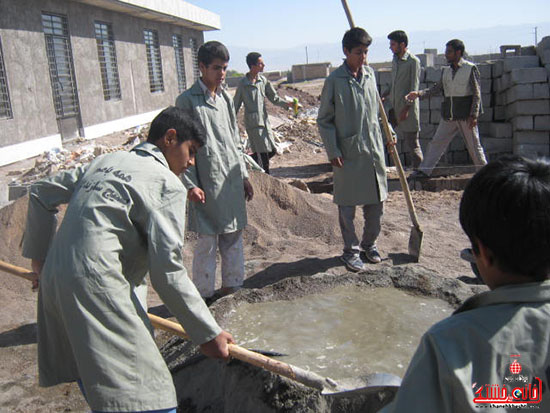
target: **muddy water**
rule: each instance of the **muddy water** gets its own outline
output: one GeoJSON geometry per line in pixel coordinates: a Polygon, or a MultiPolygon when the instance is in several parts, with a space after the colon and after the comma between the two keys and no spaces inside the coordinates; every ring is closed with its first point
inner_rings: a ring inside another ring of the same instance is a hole
{"type": "Polygon", "coordinates": [[[374,372],[392,373],[402,377],[423,333],[436,322],[450,315],[453,309],[447,302],[433,298],[412,295],[396,288],[385,288],[367,289],[354,286],[340,286],[323,294],[311,295],[291,301],[266,302],[253,304],[244,303],[232,311],[226,320],[225,328],[233,334],[238,344],[248,348],[270,350],[288,354],[280,360],[311,370],[334,379],[351,378],[374,372]]]}

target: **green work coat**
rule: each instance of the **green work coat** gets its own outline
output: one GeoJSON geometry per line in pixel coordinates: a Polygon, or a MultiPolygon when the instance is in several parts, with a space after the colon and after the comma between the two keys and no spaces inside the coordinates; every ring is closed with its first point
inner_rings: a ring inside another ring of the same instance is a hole
{"type": "Polygon", "coordinates": [[[375,77],[373,70],[367,66],[363,66],[363,75],[360,82],[353,78],[344,63],[328,77],[324,84],[317,121],[319,129],[329,160],[339,157],[343,157],[343,168],[333,167],[334,175],[334,203],[343,206],[374,204],[382,202],[387,198],[387,183],[384,153],[384,143],[379,124],[379,115],[375,77]]]}
{"type": "Polygon", "coordinates": [[[243,77],[238,86],[234,98],[235,109],[237,114],[243,102],[245,107],[244,121],[251,148],[254,153],[271,153],[275,148],[275,143],[265,104],[266,97],[275,105],[286,108],[289,104],[278,96],[272,84],[263,75],[258,75],[257,81],[253,84],[246,75],[243,77]]]}
{"type": "Polygon", "coordinates": [[[192,87],[181,94],[176,101],[176,106],[185,109],[193,111],[198,117],[205,128],[207,137],[205,145],[198,150],[195,160],[195,166],[189,167],[183,177],[183,182],[188,190],[195,187],[201,188],[205,193],[205,203],[190,202],[189,213],[189,230],[204,234],[218,234],[234,232],[245,227],[247,220],[243,179],[248,178],[248,173],[245,166],[233,101],[224,89],[214,102],[206,98],[205,94],[197,81],[192,87]]]}
{"type": "MultiPolygon", "coordinates": [[[[490,404],[473,402],[477,391],[482,388],[481,396],[485,398],[487,386],[498,385],[501,390],[504,383],[509,396],[515,387],[521,388],[534,382],[534,377],[539,377],[543,383],[542,402],[533,404],[540,411],[550,411],[549,367],[550,363],[550,281],[505,286],[471,297],[450,317],[434,325],[422,338],[409,366],[395,400],[381,411],[385,413],[402,412],[422,413],[429,412],[454,412],[458,413],[482,411],[490,404]],[[521,374],[513,374],[509,368],[515,359],[521,366],[521,374]]],[[[518,411],[512,408],[506,409],[497,405],[491,411],[518,411]]]]}
{"type": "Polygon", "coordinates": [[[398,123],[398,131],[405,132],[416,132],[420,130],[419,119],[419,100],[415,99],[413,103],[409,103],[405,100],[405,96],[410,92],[419,90],[420,66],[420,61],[416,56],[408,52],[406,52],[401,59],[394,54],[392,65],[392,83],[390,93],[390,102],[394,110],[398,123]],[[409,106],[408,118],[399,123],[399,116],[405,106],[409,106]]]}
{"type": "Polygon", "coordinates": [[[38,303],[38,357],[40,386],[49,386],[81,379],[91,408],[98,411],[136,411],[172,408],[178,405],[171,375],[153,339],[153,332],[144,307],[144,277],[149,271],[151,283],[163,301],[198,345],[216,337],[221,331],[187,274],[182,261],[186,191],[179,178],[171,172],[161,151],[153,144],[143,143],[129,152],[117,152],[99,157],[87,167],[65,172],[31,185],[27,223],[22,254],[26,257],[45,261],[40,280],[38,303]],[[63,221],[55,235],[57,205],[69,202],[63,221]]]}

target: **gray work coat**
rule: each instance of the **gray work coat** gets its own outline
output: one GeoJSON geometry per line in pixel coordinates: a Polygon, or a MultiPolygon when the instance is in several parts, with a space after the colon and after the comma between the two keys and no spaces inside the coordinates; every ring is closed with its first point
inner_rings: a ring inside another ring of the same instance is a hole
{"type": "Polygon", "coordinates": [[[409,103],[405,100],[405,96],[410,92],[419,90],[420,68],[420,61],[416,56],[408,52],[406,52],[401,59],[395,55],[392,62],[392,83],[390,93],[390,102],[394,110],[398,123],[398,131],[405,132],[416,132],[420,130],[419,119],[419,100],[415,99],[413,103],[409,103]],[[399,116],[405,106],[409,106],[408,118],[399,123],[399,116]]]}
{"type": "Polygon", "coordinates": [[[258,75],[257,81],[253,84],[246,75],[239,83],[234,98],[235,109],[237,114],[243,102],[245,111],[244,117],[245,125],[251,148],[254,153],[267,153],[272,152],[275,148],[275,143],[264,100],[265,101],[266,96],[274,105],[287,108],[289,104],[278,96],[272,84],[263,75],[258,75]]]}
{"type": "Polygon", "coordinates": [[[192,87],[181,94],[176,101],[176,106],[185,109],[193,111],[198,117],[205,128],[207,137],[205,145],[198,150],[195,160],[195,166],[189,167],[183,177],[183,182],[188,190],[195,187],[201,188],[205,193],[205,203],[190,202],[189,221],[190,230],[204,234],[218,234],[234,232],[245,227],[247,220],[243,179],[249,177],[245,166],[235,112],[231,98],[224,89],[214,102],[206,98],[204,93],[197,81],[192,87]]]}
{"type": "Polygon", "coordinates": [[[423,337],[411,361],[396,397],[392,403],[384,408],[380,413],[416,412],[454,412],[458,413],[483,411],[492,405],[491,412],[515,411],[518,405],[494,404],[473,401],[479,396],[485,397],[492,386],[500,386],[498,397],[502,395],[502,387],[507,386],[507,394],[511,396],[514,388],[535,383],[536,376],[542,380],[542,387],[537,394],[542,390],[542,401],[530,405],[541,412],[550,411],[549,367],[550,363],[550,281],[503,286],[471,297],[450,317],[434,325],[423,337]],[[521,374],[513,374],[509,368],[515,359],[521,366],[521,374]],[[475,394],[481,388],[482,395],[475,394]]]}
{"type": "Polygon", "coordinates": [[[153,339],[152,328],[143,305],[145,301],[144,277],[148,271],[152,284],[163,301],[197,344],[206,342],[217,336],[221,331],[187,274],[182,262],[186,191],[178,177],[171,172],[161,151],[154,144],[144,143],[129,152],[117,152],[99,157],[87,167],[65,172],[31,185],[27,223],[22,254],[26,257],[46,261],[41,275],[38,303],[38,357],[40,386],[49,386],[81,379],[91,408],[98,411],[135,411],[174,408],[177,402],[171,375],[153,339]],[[57,205],[69,202],[63,221],[55,235],[57,205]]]}
{"type": "Polygon", "coordinates": [[[364,66],[363,75],[360,82],[353,78],[344,64],[328,77],[324,84],[317,121],[319,129],[329,160],[339,157],[343,157],[343,168],[333,167],[334,175],[334,203],[343,206],[374,204],[382,202],[387,198],[387,183],[384,153],[384,143],[379,124],[379,115],[376,86],[374,71],[369,66],[364,66]]]}

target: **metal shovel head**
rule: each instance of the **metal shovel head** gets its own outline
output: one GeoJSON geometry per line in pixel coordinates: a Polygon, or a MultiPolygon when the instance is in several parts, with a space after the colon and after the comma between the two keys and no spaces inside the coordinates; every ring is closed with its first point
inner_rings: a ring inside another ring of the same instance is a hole
{"type": "Polygon", "coordinates": [[[333,388],[325,387],[321,394],[326,396],[337,397],[352,397],[355,395],[372,393],[385,390],[396,390],[401,384],[401,378],[395,375],[387,373],[374,373],[359,378],[339,380],[333,388]]]}
{"type": "Polygon", "coordinates": [[[418,262],[420,255],[423,236],[422,230],[417,226],[412,226],[409,241],[408,249],[409,255],[414,258],[414,262],[418,262]]]}

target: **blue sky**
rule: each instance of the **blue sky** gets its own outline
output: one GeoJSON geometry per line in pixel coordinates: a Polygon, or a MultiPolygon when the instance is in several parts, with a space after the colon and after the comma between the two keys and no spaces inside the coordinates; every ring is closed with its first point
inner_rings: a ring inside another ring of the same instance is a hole
{"type": "MultiPolygon", "coordinates": [[[[510,42],[525,45],[534,43],[534,27],[539,25],[538,40],[550,34],[550,0],[470,0],[448,1],[422,0],[411,1],[391,0],[382,1],[362,0],[348,0],[356,25],[366,29],[373,38],[384,38],[392,30],[401,29],[411,33],[420,32],[418,36],[410,39],[412,49],[419,53],[425,48],[442,48],[439,36],[436,44],[432,44],[429,31],[447,31],[449,39],[455,37],[453,33],[465,33],[469,30],[500,26],[518,26],[507,33],[508,37],[502,44],[510,42]]],[[[239,47],[262,52],[266,50],[311,46],[315,60],[315,45],[339,42],[348,25],[340,0],[274,0],[270,1],[232,0],[187,0],[193,4],[219,14],[221,18],[222,27],[221,31],[205,32],[205,40],[219,40],[231,47],[239,47]]],[[[484,44],[481,38],[476,44],[476,53],[485,53],[497,48],[500,44],[484,44]]]]}

